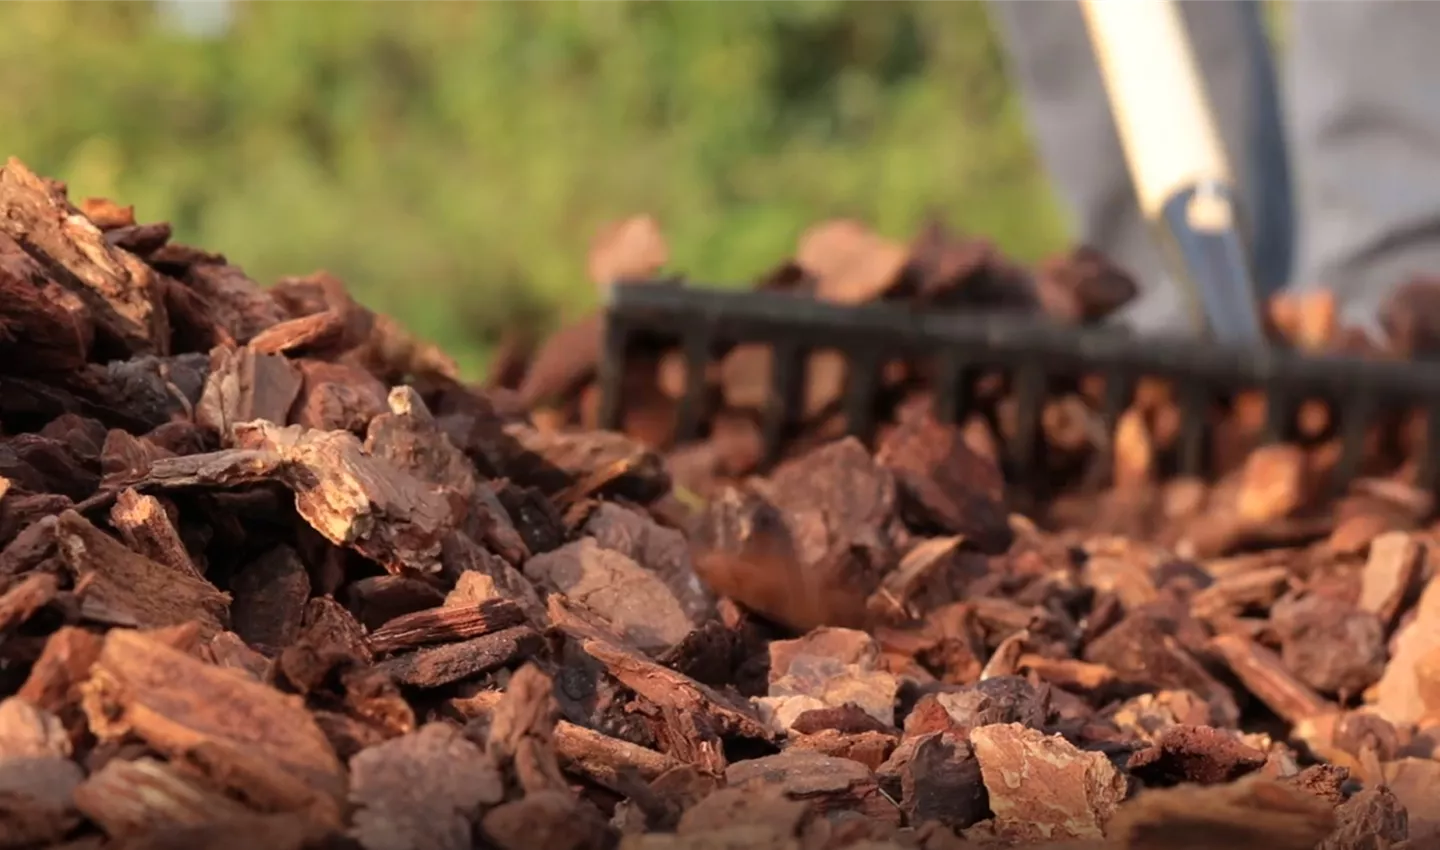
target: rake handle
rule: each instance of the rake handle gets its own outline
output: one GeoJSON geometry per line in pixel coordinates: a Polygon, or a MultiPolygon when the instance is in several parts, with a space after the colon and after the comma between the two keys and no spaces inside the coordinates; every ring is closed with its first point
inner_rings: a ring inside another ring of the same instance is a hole
{"type": "Polygon", "coordinates": [[[1079,0],[1142,215],[1169,240],[1168,260],[1186,286],[1196,324],[1226,343],[1261,344],[1264,339],[1256,291],[1240,226],[1238,205],[1232,173],[1184,24],[1175,0],[1079,0]]]}

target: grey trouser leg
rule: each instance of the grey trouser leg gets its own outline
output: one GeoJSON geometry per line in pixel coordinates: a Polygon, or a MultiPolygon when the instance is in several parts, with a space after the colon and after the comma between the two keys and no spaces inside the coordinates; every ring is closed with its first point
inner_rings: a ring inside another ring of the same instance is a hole
{"type": "MultiPolygon", "coordinates": [[[[1075,238],[1102,250],[1135,275],[1143,293],[1124,318],[1145,330],[1175,330],[1184,326],[1179,290],[1163,273],[1160,257],[1137,205],[1100,76],[1077,3],[1072,0],[994,0],[989,6],[1006,46],[1011,74],[1025,102],[1039,153],[1073,215],[1075,238]]],[[[1288,279],[1292,245],[1289,177],[1274,73],[1256,1],[1182,0],[1180,5],[1244,203],[1259,285],[1269,292],[1288,279]]]]}
{"type": "Polygon", "coordinates": [[[1383,0],[1292,3],[1288,68],[1287,110],[1292,132],[1290,149],[1296,171],[1299,229],[1295,280],[1298,287],[1325,286],[1337,292],[1346,321],[1367,323],[1392,289],[1421,272],[1440,273],[1440,50],[1435,39],[1440,30],[1440,3],[1383,0]]]}

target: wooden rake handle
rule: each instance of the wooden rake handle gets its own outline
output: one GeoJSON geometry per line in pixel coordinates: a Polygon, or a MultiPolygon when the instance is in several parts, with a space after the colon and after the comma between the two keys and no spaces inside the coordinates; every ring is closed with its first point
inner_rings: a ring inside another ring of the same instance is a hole
{"type": "Polygon", "coordinates": [[[1188,289],[1196,324],[1226,343],[1263,344],[1263,330],[1247,251],[1240,233],[1232,173],[1178,6],[1173,0],[1079,0],[1141,211],[1147,220],[1169,237],[1169,258],[1188,289]]]}

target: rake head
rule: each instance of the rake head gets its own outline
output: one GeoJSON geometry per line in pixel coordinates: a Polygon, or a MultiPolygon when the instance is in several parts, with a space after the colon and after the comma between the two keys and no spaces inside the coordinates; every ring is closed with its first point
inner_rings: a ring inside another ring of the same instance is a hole
{"type": "Polygon", "coordinates": [[[783,291],[731,292],[655,283],[633,283],[612,287],[599,374],[602,428],[619,428],[625,402],[622,393],[625,364],[637,341],[665,340],[684,351],[686,382],[678,413],[677,442],[700,438],[707,412],[706,366],[738,344],[759,343],[772,348],[770,386],[761,421],[765,466],[775,462],[800,414],[808,353],[822,349],[841,350],[848,364],[843,406],[848,433],[868,442],[874,435],[883,366],[894,359],[932,362],[935,417],[956,424],[971,406],[974,381],[978,374],[999,372],[1009,376],[1016,403],[1017,419],[1003,459],[1010,480],[1032,480],[1045,449],[1040,420],[1047,394],[1056,383],[1096,375],[1105,381],[1099,415],[1109,433],[1132,401],[1137,381],[1145,376],[1166,380],[1175,388],[1182,413],[1175,468],[1182,475],[1204,474],[1210,413],[1217,402],[1249,389],[1263,392],[1266,399],[1265,442],[1283,442],[1294,435],[1298,405],[1314,398],[1328,402],[1339,418],[1340,460],[1330,477],[1332,486],[1342,488],[1359,473],[1368,426],[1397,409],[1426,411],[1426,437],[1416,485],[1432,493],[1440,482],[1440,368],[1420,362],[1305,355],[1279,348],[1237,349],[1195,340],[1145,337],[1114,328],[1074,328],[1023,315],[942,312],[898,303],[840,306],[783,291]]]}

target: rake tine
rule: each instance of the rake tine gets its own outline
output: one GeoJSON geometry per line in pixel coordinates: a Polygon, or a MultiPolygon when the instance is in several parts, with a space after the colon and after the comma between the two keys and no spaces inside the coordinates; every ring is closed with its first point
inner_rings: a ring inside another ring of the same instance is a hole
{"type": "Polygon", "coordinates": [[[1188,384],[1182,389],[1181,410],[1181,429],[1179,437],[1179,465],[1181,473],[1186,476],[1200,476],[1203,471],[1205,452],[1205,441],[1210,395],[1206,387],[1199,384],[1188,384]]]}
{"type": "Polygon", "coordinates": [[[706,380],[706,371],[713,346],[713,332],[708,326],[699,331],[688,334],[684,346],[684,355],[686,372],[684,393],[679,403],[677,414],[677,439],[690,440],[699,436],[705,413],[707,391],[706,380]]]}
{"type": "Polygon", "coordinates": [[[934,403],[934,415],[939,421],[949,424],[958,424],[964,407],[968,403],[967,368],[964,360],[958,352],[953,350],[946,350],[939,356],[936,393],[934,403]]]}
{"type": "Polygon", "coordinates": [[[603,334],[602,353],[597,369],[597,377],[601,398],[599,414],[600,428],[608,430],[619,430],[622,424],[623,397],[622,393],[624,362],[628,350],[630,329],[627,322],[612,313],[606,320],[603,334]]]}
{"type": "Polygon", "coordinates": [[[776,343],[772,350],[771,373],[771,386],[762,421],[763,462],[766,467],[778,461],[781,454],[787,429],[794,417],[794,409],[798,403],[804,362],[801,347],[792,342],[776,343]]]}
{"type": "Polygon", "coordinates": [[[1101,480],[1109,480],[1113,471],[1113,462],[1116,452],[1115,436],[1119,420],[1133,397],[1134,379],[1117,371],[1106,375],[1101,407],[1101,418],[1107,439],[1100,448],[1095,467],[1101,480]]]}
{"type": "Polygon", "coordinates": [[[1039,317],[940,311],[918,311],[891,303],[846,306],[774,292],[737,292],[661,283],[637,283],[611,289],[599,374],[602,425],[613,430],[621,425],[624,361],[633,334],[644,332],[676,338],[680,330],[709,330],[704,342],[686,337],[687,391],[681,405],[682,433],[695,436],[706,420],[703,361],[723,346],[756,342],[775,346],[772,394],[763,412],[762,433],[767,459],[776,459],[798,410],[806,352],[817,344],[840,349],[865,346],[853,362],[845,409],[852,433],[867,434],[875,430],[877,387],[886,358],[934,352],[936,358],[935,415],[944,422],[959,423],[970,399],[969,379],[977,365],[991,366],[1014,375],[1019,429],[1006,457],[1018,472],[1032,472],[1041,451],[1040,419],[1051,372],[1107,375],[1106,423],[1113,429],[1135,379],[1149,374],[1180,386],[1183,421],[1177,460],[1185,474],[1201,473],[1208,454],[1212,402],[1216,397],[1246,388],[1261,388],[1267,394],[1266,437],[1271,440],[1293,438],[1295,405],[1302,399],[1368,397],[1369,406],[1342,416],[1342,477],[1353,476],[1354,433],[1360,433],[1383,405],[1420,406],[1428,412],[1427,443],[1419,483],[1433,491],[1440,483],[1440,370],[1415,363],[1339,355],[1303,354],[1277,348],[1238,350],[1207,341],[1147,338],[1106,329],[1059,327],[1039,317]]]}
{"type": "Polygon", "coordinates": [[[852,354],[848,362],[847,387],[845,402],[846,430],[852,435],[865,442],[869,442],[873,434],[874,424],[874,414],[880,382],[881,358],[873,348],[866,348],[852,354]]]}
{"type": "Polygon", "coordinates": [[[1036,364],[1028,363],[1021,366],[1016,374],[1017,415],[1015,443],[1011,448],[1011,457],[1018,476],[1027,476],[1033,471],[1040,433],[1040,419],[1046,380],[1045,372],[1036,364]]]}
{"type": "Polygon", "coordinates": [[[1366,431],[1376,407],[1374,397],[1367,395],[1362,395],[1343,410],[1338,403],[1333,408],[1341,414],[1341,455],[1333,473],[1331,484],[1332,495],[1337,496],[1341,495],[1358,474],[1363,456],[1366,431]]]}
{"type": "Polygon", "coordinates": [[[1264,428],[1262,434],[1262,441],[1267,444],[1283,442],[1290,437],[1293,427],[1294,410],[1290,394],[1283,389],[1272,384],[1265,389],[1266,408],[1264,428]]]}
{"type": "Polygon", "coordinates": [[[1426,438],[1417,485],[1428,492],[1435,492],[1440,482],[1440,456],[1440,402],[1431,402],[1426,411],[1426,438]]]}

